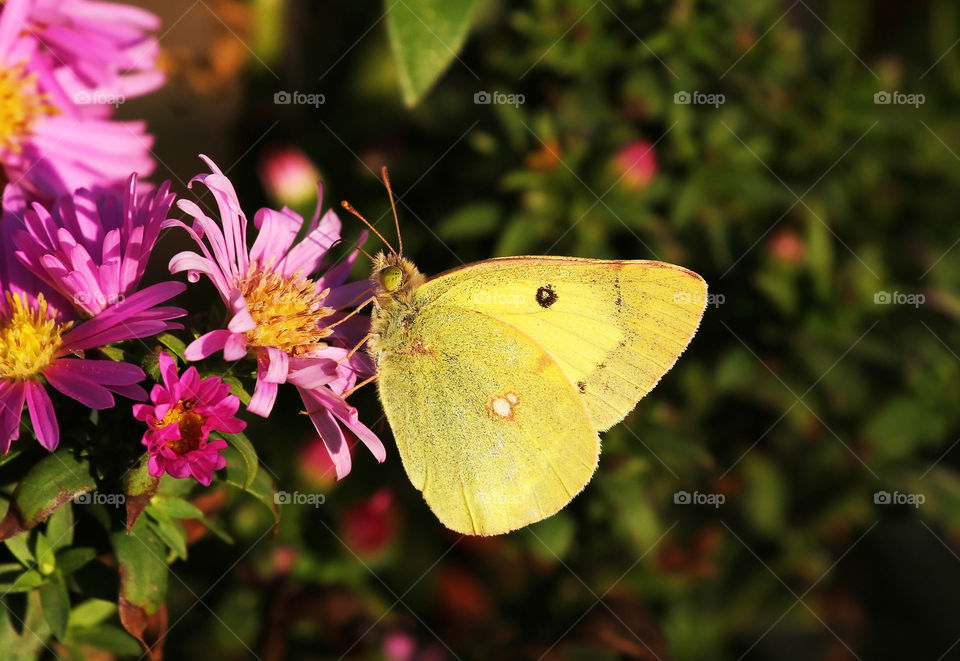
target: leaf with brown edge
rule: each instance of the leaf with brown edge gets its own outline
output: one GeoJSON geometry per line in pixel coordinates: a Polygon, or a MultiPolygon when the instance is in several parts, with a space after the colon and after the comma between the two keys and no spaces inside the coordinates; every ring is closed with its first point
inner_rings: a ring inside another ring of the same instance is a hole
{"type": "Polygon", "coordinates": [[[162,604],[158,610],[152,614],[148,614],[144,609],[128,601],[121,596],[118,604],[121,623],[127,631],[139,641],[151,661],[163,661],[163,647],[168,626],[168,615],[166,605],[162,604]]]}
{"type": "Polygon", "coordinates": [[[96,484],[91,474],[88,462],[84,459],[78,459],[70,451],[62,450],[43,458],[29,470],[14,490],[6,516],[0,522],[0,540],[7,539],[28,530],[46,519],[61,506],[79,496],[95,489],[96,484]]]}
{"type": "Polygon", "coordinates": [[[137,466],[128,472],[124,481],[124,485],[126,512],[126,529],[129,533],[135,523],[157,491],[160,484],[160,478],[149,474],[149,457],[145,452],[137,466]]]}
{"type": "Polygon", "coordinates": [[[128,533],[120,531],[112,533],[111,538],[116,555],[120,581],[120,587],[118,603],[121,621],[125,629],[140,641],[153,660],[162,658],[162,639],[167,616],[164,602],[167,590],[168,568],[165,560],[166,548],[159,536],[149,528],[144,518],[139,518],[128,533]]]}

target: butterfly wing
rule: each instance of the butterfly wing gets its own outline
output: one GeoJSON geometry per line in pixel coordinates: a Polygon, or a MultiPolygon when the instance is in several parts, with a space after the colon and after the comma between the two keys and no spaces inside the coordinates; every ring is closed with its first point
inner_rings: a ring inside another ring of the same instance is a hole
{"type": "Polygon", "coordinates": [[[541,347],[507,324],[458,306],[431,305],[422,308],[406,330],[405,342],[380,355],[378,387],[407,474],[444,526],[463,533],[489,535],[510,531],[546,517],[561,509],[586,485],[597,467],[600,440],[592,427],[583,401],[555,361],[541,347]]]}
{"type": "Polygon", "coordinates": [[[707,285],[699,275],[681,267],[657,261],[614,261],[559,257],[513,257],[488,260],[440,274],[419,288],[418,297],[426,306],[465,307],[507,324],[533,340],[553,359],[584,401],[596,431],[604,431],[623,419],[673,365],[693,337],[706,306],[707,285]]]}

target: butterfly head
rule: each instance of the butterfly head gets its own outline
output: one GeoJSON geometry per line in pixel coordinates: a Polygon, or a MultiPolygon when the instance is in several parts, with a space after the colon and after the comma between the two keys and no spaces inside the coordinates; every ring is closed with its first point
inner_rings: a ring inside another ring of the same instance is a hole
{"type": "Polygon", "coordinates": [[[424,277],[412,262],[396,254],[380,252],[374,259],[373,273],[371,279],[377,284],[377,296],[382,302],[386,299],[405,300],[413,290],[425,281],[424,277]]]}

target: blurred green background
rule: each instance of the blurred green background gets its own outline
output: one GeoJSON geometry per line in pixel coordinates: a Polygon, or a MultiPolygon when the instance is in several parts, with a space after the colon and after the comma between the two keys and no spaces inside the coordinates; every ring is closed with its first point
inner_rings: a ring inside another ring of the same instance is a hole
{"type": "MultiPolygon", "coordinates": [[[[282,489],[325,494],[322,506],[287,506],[275,540],[268,511],[245,496],[230,493],[221,518],[237,544],[203,536],[171,571],[168,659],[960,659],[960,490],[954,446],[960,435],[960,225],[956,219],[960,193],[960,6],[949,0],[815,2],[811,0],[562,0],[448,5],[441,13],[467,16],[462,49],[444,15],[411,22],[413,2],[179,1],[146,3],[165,18],[161,41],[171,81],[161,92],[123,107],[130,117],[146,116],[157,137],[158,179],[171,178],[181,195],[206,152],[233,178],[247,212],[278,202],[263,178],[280,149],[298,148],[322,173],[327,207],[347,198],[391,238],[392,220],[378,168],[389,166],[408,254],[428,274],[495,255],[550,254],[673,261],[701,273],[714,294],[699,333],[676,367],[621,425],[608,432],[595,480],[562,513],[524,531],[493,539],[462,538],[442,529],[405,477],[372,387],[354,396],[363,418],[385,436],[389,459],[380,466],[360,449],[350,477],[335,485],[291,389],[281,393],[279,414],[247,430],[282,489]],[[408,105],[401,91],[432,65],[419,51],[451,62],[434,85],[408,105]],[[324,95],[322,105],[273,103],[282,91],[324,95]],[[410,57],[392,47],[387,24],[393,20],[410,57]]],[[[363,228],[343,213],[347,242],[363,228]]],[[[168,236],[160,248],[169,255],[179,246],[168,236]]]]}

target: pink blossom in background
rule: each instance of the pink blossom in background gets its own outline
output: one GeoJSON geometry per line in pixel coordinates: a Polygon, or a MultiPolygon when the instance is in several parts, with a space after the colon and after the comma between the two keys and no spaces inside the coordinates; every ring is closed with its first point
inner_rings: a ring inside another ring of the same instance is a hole
{"type": "Polygon", "coordinates": [[[318,169],[302,150],[294,146],[285,146],[268,149],[262,156],[259,167],[259,174],[268,195],[277,203],[293,207],[299,207],[312,201],[317,193],[317,181],[321,178],[318,169]]]}
{"type": "MultiPolygon", "coordinates": [[[[17,257],[34,273],[72,302],[84,315],[95,315],[135,292],[143,275],[162,226],[175,198],[166,182],[155,192],[138,193],[136,174],[129,176],[123,195],[80,189],[75,194],[62,196],[48,209],[36,202],[24,213],[24,227],[13,234],[17,257]]],[[[183,312],[172,307],[176,317],[182,316],[183,312]]],[[[162,311],[154,310],[151,314],[160,315],[162,311]]]]}
{"type": "Polygon", "coordinates": [[[226,466],[226,458],[219,452],[228,446],[223,439],[209,440],[210,431],[233,433],[242,431],[247,424],[235,416],[240,406],[239,397],[230,393],[230,387],[219,378],[212,376],[201,379],[195,367],[190,367],[179,376],[174,359],[168,353],[159,353],[158,363],[163,383],[154,385],[150,394],[151,404],[135,404],[133,408],[134,417],[146,423],[148,428],[142,439],[150,455],[148,469],[152,476],[159,477],[166,473],[180,479],[191,476],[207,487],[212,481],[213,472],[226,466]]]}
{"type": "MultiPolygon", "coordinates": [[[[23,407],[27,406],[35,434],[42,445],[51,451],[57,447],[61,436],[47,385],[94,410],[114,407],[114,393],[141,400],[147,394],[136,384],[146,376],[139,367],[127,363],[86,357],[96,349],[114,342],[153,335],[165,329],[181,327],[168,320],[185,313],[177,308],[157,308],[153,307],[183,290],[183,285],[175,282],[165,283],[133,294],[90,319],[78,323],[72,306],[54,289],[39,280],[13,256],[11,249],[0,253],[0,417],[0,453],[7,453],[12,441],[19,438],[23,407]]],[[[22,226],[26,203],[23,192],[9,184],[3,192],[3,217],[0,223],[0,245],[10,246],[12,232],[22,226]]]]}
{"type": "Polygon", "coordinates": [[[643,140],[636,140],[621,148],[614,156],[612,160],[612,166],[617,175],[621,177],[620,182],[630,188],[640,190],[645,189],[650,183],[658,171],[658,167],[653,144],[643,140]]]}
{"type": "MultiPolygon", "coordinates": [[[[124,93],[148,89],[155,81],[138,90],[135,83],[114,89],[106,86],[92,88],[84,85],[74,70],[41,42],[33,21],[33,10],[44,4],[42,0],[9,0],[0,6],[0,97],[4,101],[0,109],[0,183],[13,182],[31,198],[45,201],[80,188],[119,187],[133,171],[148,176],[156,166],[150,152],[154,140],[145,131],[145,122],[111,120],[115,104],[122,102],[124,93]]],[[[93,41],[86,55],[103,54],[93,41]]]]}
{"type": "Polygon", "coordinates": [[[385,550],[394,539],[397,525],[397,514],[394,494],[388,488],[381,488],[368,499],[352,506],[345,512],[341,526],[341,530],[345,543],[354,551],[363,556],[374,556],[385,550]]]}
{"type": "Polygon", "coordinates": [[[253,217],[258,233],[251,248],[247,248],[247,221],[231,182],[210,159],[201,156],[213,172],[195,177],[211,191],[219,209],[220,223],[210,218],[193,202],[181,199],[177,205],[194,219],[192,227],[172,218],[164,226],[181,227],[194,239],[202,252],[183,251],[170,261],[170,272],[187,271],[190,282],[197,282],[202,273],[212,281],[229,311],[228,327],[206,333],[186,347],[186,358],[194,362],[221,350],[226,361],[238,361],[251,352],[258,362],[257,383],[247,410],[266,417],[273,408],[279,384],[289,382],[297,387],[308,413],[333,460],[338,479],[349,473],[352,463],[346,430],[361,440],[380,462],[385,459],[385,449],[376,435],[360,422],[356,410],[342,398],[361,378],[374,373],[370,358],[357,352],[347,360],[349,349],[359,344],[369,329],[369,319],[355,316],[333,328],[329,327],[346,316],[343,310],[354,306],[370,293],[370,281],[346,282],[358,252],[354,251],[341,263],[329,268],[323,263],[329,249],[340,240],[341,221],[331,209],[320,217],[321,200],[301,242],[294,243],[303,225],[303,217],[285,207],[280,210],[261,208],[253,217]]]}

